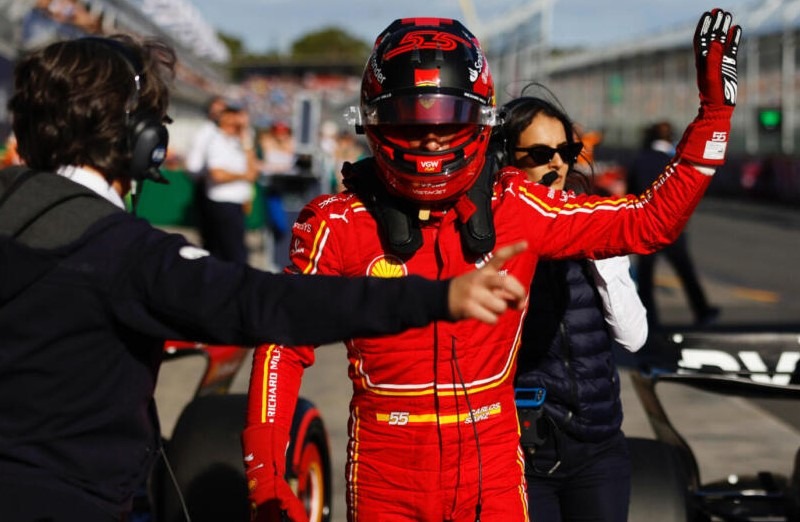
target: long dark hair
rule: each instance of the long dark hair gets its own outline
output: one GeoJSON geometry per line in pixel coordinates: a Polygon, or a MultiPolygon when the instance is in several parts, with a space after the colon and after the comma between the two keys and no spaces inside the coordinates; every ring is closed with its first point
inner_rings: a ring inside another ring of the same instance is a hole
{"type": "MultiPolygon", "coordinates": [[[[520,135],[527,129],[535,117],[541,114],[559,121],[563,126],[567,141],[570,145],[580,141],[580,136],[573,122],[566,112],[557,101],[554,94],[545,87],[539,84],[533,84],[525,88],[522,95],[512,100],[500,108],[499,113],[501,124],[495,130],[494,140],[496,148],[501,148],[501,153],[497,155],[501,166],[515,166],[513,150],[518,144],[520,135]],[[542,97],[524,94],[529,87],[536,87],[544,91],[553,101],[548,100],[542,97]]],[[[569,162],[565,188],[584,193],[591,192],[592,182],[586,174],[575,169],[574,162],[569,162]]]]}
{"type": "Polygon", "coordinates": [[[114,44],[103,43],[100,38],[83,38],[53,43],[24,57],[15,67],[14,92],[8,104],[20,156],[29,167],[40,170],[53,171],[64,165],[81,165],[93,167],[110,178],[127,176],[131,155],[128,144],[128,114],[146,112],[165,118],[169,100],[168,81],[173,73],[176,59],[173,50],[164,43],[154,40],[146,40],[140,44],[124,34],[108,38],[114,44]],[[133,79],[137,73],[141,76],[138,93],[133,79]],[[139,71],[134,71],[130,60],[135,60],[139,71]]]}

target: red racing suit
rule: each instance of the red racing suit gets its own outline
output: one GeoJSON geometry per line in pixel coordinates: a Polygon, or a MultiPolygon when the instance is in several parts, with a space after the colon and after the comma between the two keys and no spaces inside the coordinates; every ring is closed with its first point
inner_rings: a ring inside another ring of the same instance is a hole
{"type": "MultiPolygon", "coordinates": [[[[346,471],[348,520],[352,522],[399,521],[473,521],[478,508],[485,520],[515,522],[528,521],[523,459],[519,447],[519,432],[512,385],[524,311],[513,310],[503,314],[495,326],[474,320],[436,323],[397,335],[368,339],[352,339],[346,342],[353,393],[350,405],[348,458],[346,471]]],[[[509,261],[504,268],[529,287],[538,259],[595,258],[654,251],[675,240],[712,179],[686,162],[671,165],[643,196],[612,197],[578,196],[528,182],[523,172],[509,167],[497,173],[491,200],[498,247],[526,239],[529,250],[509,261]]],[[[415,254],[403,258],[386,253],[375,218],[355,193],[319,196],[304,208],[293,228],[290,271],[312,274],[389,277],[417,274],[434,279],[454,277],[479,267],[486,258],[464,254],[456,211],[434,214],[422,226],[423,244],[415,254]]],[[[259,348],[255,353],[245,445],[246,452],[258,460],[258,430],[276,429],[288,431],[303,368],[313,362],[313,347],[286,349],[274,345],[259,348]]]]}

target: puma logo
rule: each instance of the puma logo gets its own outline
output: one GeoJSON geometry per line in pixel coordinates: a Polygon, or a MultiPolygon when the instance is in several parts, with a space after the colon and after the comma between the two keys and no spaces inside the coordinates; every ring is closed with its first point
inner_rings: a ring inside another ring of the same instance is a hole
{"type": "Polygon", "coordinates": [[[343,213],[339,214],[334,213],[330,213],[329,216],[332,220],[335,219],[340,219],[349,224],[349,222],[347,218],[347,213],[348,213],[350,209],[348,207],[343,213]]]}

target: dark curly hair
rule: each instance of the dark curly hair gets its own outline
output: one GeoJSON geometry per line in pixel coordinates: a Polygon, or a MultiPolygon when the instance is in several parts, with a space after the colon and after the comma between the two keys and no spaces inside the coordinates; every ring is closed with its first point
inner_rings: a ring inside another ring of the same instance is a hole
{"type": "Polygon", "coordinates": [[[22,58],[15,67],[14,92],[8,104],[20,156],[29,167],[39,170],[54,171],[65,165],[88,166],[101,172],[110,179],[128,176],[131,155],[128,140],[128,122],[133,114],[146,113],[165,119],[169,100],[169,84],[174,73],[176,59],[174,51],[165,43],[155,40],[138,41],[127,35],[115,35],[108,38],[89,37],[53,43],[22,58]],[[137,71],[140,75],[140,88],[137,94],[134,77],[137,71]]]}

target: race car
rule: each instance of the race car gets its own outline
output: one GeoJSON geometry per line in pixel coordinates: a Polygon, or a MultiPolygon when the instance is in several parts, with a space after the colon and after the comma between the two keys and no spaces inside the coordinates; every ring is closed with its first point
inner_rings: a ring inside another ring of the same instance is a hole
{"type": "MultiPolygon", "coordinates": [[[[655,390],[660,383],[682,384],[705,392],[738,397],[757,402],[768,398],[767,405],[800,400],[800,334],[796,331],[761,331],[669,332],[665,337],[664,353],[680,354],[677,360],[658,358],[644,363],[631,373],[634,388],[655,435],[655,439],[632,437],[628,439],[632,463],[632,487],[629,520],[653,522],[772,521],[800,521],[800,448],[795,454],[790,473],[756,469],[749,474],[736,473],[704,481],[697,460],[688,440],[680,434],[667,414],[668,409],[655,390]]],[[[759,443],[759,430],[754,427],[752,419],[742,418],[738,437],[750,437],[759,443]]],[[[731,446],[725,464],[740,463],[742,456],[731,446]]],[[[797,409],[775,406],[777,412],[793,412],[797,409]]],[[[700,402],[691,407],[704,408],[704,403],[700,402]]]]}

